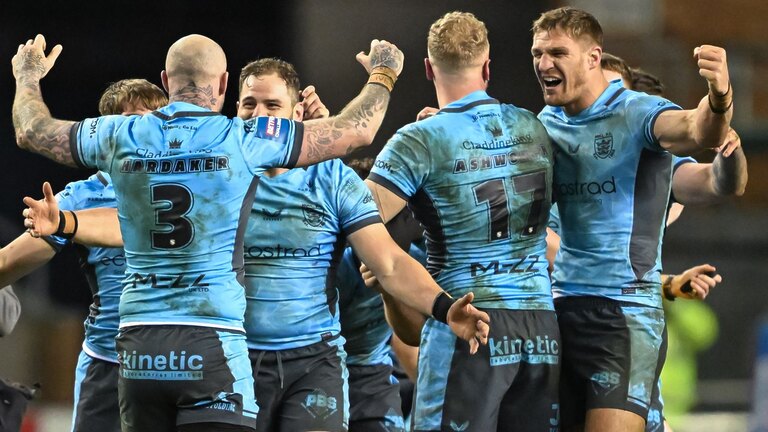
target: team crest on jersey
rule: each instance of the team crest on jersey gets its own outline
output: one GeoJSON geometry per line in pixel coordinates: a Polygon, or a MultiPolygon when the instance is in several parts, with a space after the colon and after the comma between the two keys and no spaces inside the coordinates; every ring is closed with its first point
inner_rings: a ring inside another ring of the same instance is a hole
{"type": "Polygon", "coordinates": [[[168,142],[169,149],[180,149],[181,146],[183,142],[182,140],[174,139],[168,142]]]}
{"type": "Polygon", "coordinates": [[[596,135],[594,141],[594,157],[598,159],[605,159],[613,157],[615,151],[613,145],[613,139],[612,135],[609,131],[608,133],[596,135]]]}
{"type": "Polygon", "coordinates": [[[312,204],[302,204],[303,220],[304,224],[311,227],[319,227],[323,225],[325,217],[325,214],[322,207],[312,204]]]}

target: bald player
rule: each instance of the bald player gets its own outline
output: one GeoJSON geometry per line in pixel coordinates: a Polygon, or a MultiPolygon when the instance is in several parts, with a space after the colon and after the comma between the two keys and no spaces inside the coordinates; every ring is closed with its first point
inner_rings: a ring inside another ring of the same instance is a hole
{"type": "MultiPolygon", "coordinates": [[[[257,410],[243,324],[246,303],[242,282],[242,234],[260,174],[267,168],[303,166],[342,155],[371,142],[383,119],[391,91],[402,68],[403,53],[387,41],[373,40],[369,54],[356,56],[370,74],[368,85],[335,117],[303,123],[269,117],[248,120],[228,119],[220,114],[228,79],[225,53],[215,41],[200,35],[185,36],[170,46],[161,78],[171,103],[143,117],[106,116],[76,122],[53,119],[40,93],[40,83],[63,49],[57,44],[47,56],[45,38],[40,35],[20,46],[12,61],[16,87],[12,117],[19,146],[70,166],[97,168],[111,175],[114,185],[127,264],[120,306],[120,331],[116,341],[120,368],[118,388],[123,432],[252,430],[255,426],[257,410]]],[[[73,212],[64,212],[57,235],[73,236],[78,224],[73,212]]]]}

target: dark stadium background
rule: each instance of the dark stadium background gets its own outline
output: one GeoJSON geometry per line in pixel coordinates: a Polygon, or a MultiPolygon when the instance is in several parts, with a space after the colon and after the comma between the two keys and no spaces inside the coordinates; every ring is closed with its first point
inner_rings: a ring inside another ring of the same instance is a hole
{"type": "MultiPolygon", "coordinates": [[[[220,43],[228,56],[230,78],[224,114],[234,116],[239,68],[251,59],[276,55],[295,64],[305,85],[313,84],[333,114],[360,90],[367,77],[353,57],[359,51],[368,49],[371,38],[382,38],[394,42],[406,53],[405,69],[395,89],[387,117],[373,147],[361,153],[373,155],[398,127],[411,121],[423,106],[436,104],[432,83],[424,79],[423,65],[428,25],[443,13],[455,9],[473,11],[489,27],[491,44],[491,95],[537,112],[543,105],[530,63],[530,22],[556,2],[379,0],[351,1],[141,1],[57,2],[5,1],[0,4],[0,180],[0,240],[4,245],[21,232],[22,195],[40,196],[40,184],[48,179],[58,191],[69,182],[87,177],[91,172],[63,167],[16,148],[10,113],[14,90],[10,61],[18,45],[40,32],[46,36],[50,47],[60,42],[65,48],[54,69],[43,81],[43,95],[55,117],[74,120],[97,115],[98,96],[109,83],[123,78],[142,77],[160,85],[159,75],[168,45],[189,32],[205,34],[220,43]]],[[[768,279],[767,178],[768,159],[764,150],[768,135],[765,128],[751,121],[768,117],[765,94],[752,109],[749,123],[735,121],[742,134],[751,169],[748,195],[735,203],[707,209],[688,209],[681,220],[670,228],[665,246],[665,269],[676,273],[694,264],[709,262],[717,265],[726,280],[707,301],[719,315],[721,331],[717,344],[700,355],[700,377],[707,382],[741,382],[729,398],[717,393],[702,399],[702,408],[747,410],[754,357],[754,337],[760,315],[768,311],[764,281],[768,279]]],[[[705,92],[703,81],[698,81],[693,61],[684,57],[668,66],[669,46],[653,44],[661,38],[615,36],[607,31],[605,49],[662,76],[671,86],[669,97],[691,108],[705,92]]],[[[91,298],[71,252],[54,258],[47,272],[27,280],[28,284],[46,286],[56,310],[84,316],[91,298]]],[[[674,39],[687,55],[698,34],[678,35],[676,24],[687,30],[685,14],[667,6],[662,25],[655,31],[674,39]]],[[[756,38],[750,33],[733,43],[724,37],[707,42],[720,43],[748,57],[756,38]]],[[[733,73],[737,114],[748,90],[737,86],[743,74],[733,73]]],[[[766,51],[755,48],[763,56],[755,71],[768,71],[766,51]]],[[[35,301],[24,302],[27,320],[35,316],[35,301]]],[[[704,9],[716,3],[710,1],[686,3],[704,9]]],[[[0,346],[0,359],[12,350],[7,343],[0,346]]],[[[600,10],[591,10],[600,18],[600,10]]]]}

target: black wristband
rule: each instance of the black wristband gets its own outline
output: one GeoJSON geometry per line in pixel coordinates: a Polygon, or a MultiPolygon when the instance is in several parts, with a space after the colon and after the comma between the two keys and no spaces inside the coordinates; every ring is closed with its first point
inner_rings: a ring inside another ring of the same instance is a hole
{"type": "Polygon", "coordinates": [[[450,307],[457,301],[451,297],[447,292],[441,291],[437,296],[434,301],[432,309],[432,317],[436,320],[443,323],[447,323],[447,317],[450,307]]]}
{"type": "Polygon", "coordinates": [[[713,93],[717,98],[723,98],[727,97],[732,90],[731,84],[729,80],[728,87],[725,93],[720,94],[713,91],[708,92],[708,101],[710,109],[713,113],[718,114],[724,114],[728,112],[731,108],[733,104],[733,98],[731,95],[731,100],[729,104],[724,108],[716,108],[713,103],[711,97],[713,93]]]}
{"type": "Polygon", "coordinates": [[[671,286],[672,280],[675,276],[676,275],[668,275],[667,279],[662,283],[662,291],[664,296],[666,300],[671,301],[675,301],[676,297],[672,294],[671,290],[671,286]]]}
{"type": "Polygon", "coordinates": [[[63,211],[59,211],[59,216],[60,220],[56,231],[53,235],[67,239],[72,239],[75,235],[77,231],[78,227],[78,219],[75,212],[71,211],[66,211],[71,215],[73,224],[72,231],[73,232],[67,233],[65,231],[67,223],[66,216],[63,211]]]}

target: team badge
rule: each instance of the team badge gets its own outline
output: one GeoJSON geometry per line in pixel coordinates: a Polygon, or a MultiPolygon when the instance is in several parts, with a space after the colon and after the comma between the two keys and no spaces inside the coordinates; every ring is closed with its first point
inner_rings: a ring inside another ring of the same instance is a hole
{"type": "Polygon", "coordinates": [[[615,151],[613,145],[613,139],[612,135],[609,131],[608,133],[596,135],[594,141],[594,154],[593,154],[596,159],[605,159],[613,157],[615,151]]]}
{"type": "Polygon", "coordinates": [[[303,220],[304,224],[311,227],[319,227],[323,225],[325,217],[325,214],[322,207],[312,204],[302,204],[303,220]]]}

